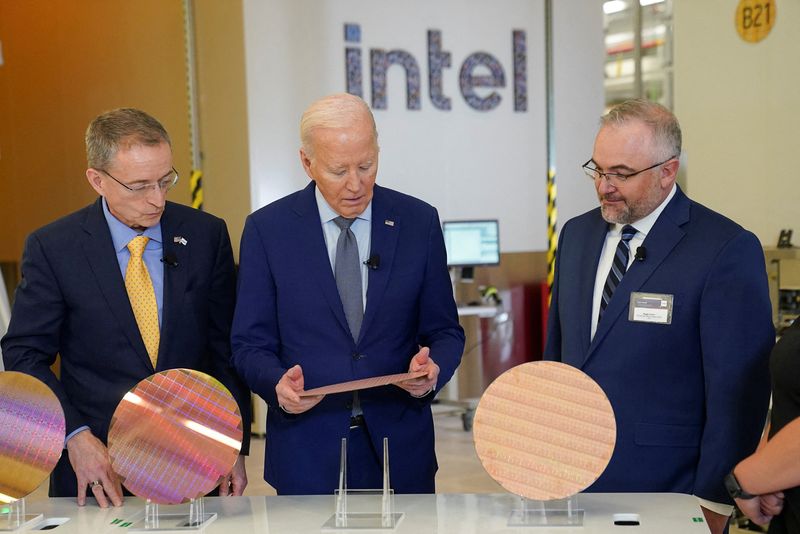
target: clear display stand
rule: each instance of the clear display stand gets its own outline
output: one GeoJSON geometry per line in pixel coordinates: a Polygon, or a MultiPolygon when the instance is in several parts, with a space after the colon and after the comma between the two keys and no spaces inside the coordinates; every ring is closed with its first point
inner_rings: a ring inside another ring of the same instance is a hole
{"type": "Polygon", "coordinates": [[[394,512],[394,493],[390,485],[388,442],[388,438],[383,438],[383,487],[379,489],[347,489],[347,441],[344,437],[341,442],[339,487],[335,492],[335,514],[322,526],[322,530],[352,530],[357,529],[380,530],[391,530],[396,528],[404,514],[394,512]]]}
{"type": "Polygon", "coordinates": [[[130,531],[197,531],[205,528],[217,518],[217,513],[206,513],[204,507],[204,497],[189,500],[189,504],[168,506],[168,511],[164,511],[160,505],[148,499],[145,506],[144,515],[139,514],[132,522],[128,529],[130,531]],[[184,509],[188,506],[188,510],[184,509]]]}
{"type": "Polygon", "coordinates": [[[532,527],[571,526],[583,526],[584,510],[579,508],[577,495],[565,499],[546,501],[539,501],[527,499],[522,497],[518,497],[516,508],[512,510],[507,526],[514,527],[528,526],[532,527]]]}
{"type": "Polygon", "coordinates": [[[20,498],[8,504],[7,509],[4,509],[0,515],[0,532],[11,532],[24,529],[33,524],[43,520],[43,514],[30,514],[26,513],[26,505],[25,498],[20,498]]]}

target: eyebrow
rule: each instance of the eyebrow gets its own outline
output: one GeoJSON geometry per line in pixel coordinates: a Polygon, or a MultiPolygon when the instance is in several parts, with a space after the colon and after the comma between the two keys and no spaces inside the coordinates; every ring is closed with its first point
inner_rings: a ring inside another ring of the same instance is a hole
{"type": "Polygon", "coordinates": [[[623,164],[619,164],[613,165],[607,169],[605,169],[599,166],[596,161],[592,158],[589,162],[593,163],[596,169],[602,172],[613,172],[622,170],[623,171],[635,172],[635,169],[623,164]]]}
{"type": "MultiPolygon", "coordinates": [[[[142,184],[146,184],[151,182],[148,180],[137,180],[127,184],[127,185],[142,184]]],[[[170,170],[166,173],[156,180],[157,182],[162,180],[168,176],[174,171],[171,167],[170,170]]]]}

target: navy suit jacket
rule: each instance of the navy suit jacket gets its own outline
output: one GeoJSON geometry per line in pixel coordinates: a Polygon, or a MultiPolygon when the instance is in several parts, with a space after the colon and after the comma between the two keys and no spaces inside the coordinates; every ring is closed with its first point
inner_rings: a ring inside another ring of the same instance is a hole
{"type": "MultiPolygon", "coordinates": [[[[265,478],[281,494],[308,494],[331,493],[337,487],[341,438],[348,437],[352,393],[328,395],[306,414],[288,415],[278,405],[275,387],[286,370],[299,363],[304,371],[305,389],[375,376],[406,372],[419,345],[430,347],[430,355],[440,367],[438,389],[450,379],[461,359],[464,342],[446,266],[446,252],[436,209],[414,198],[376,185],[372,202],[371,253],[380,255],[380,267],[370,271],[364,319],[357,344],[350,334],[328,256],[315,195],[315,185],[312,181],[306,188],[262,208],[248,217],[242,238],[238,293],[232,336],[233,362],[250,388],[268,402],[265,478]]],[[[418,400],[397,386],[387,386],[360,391],[360,401],[375,450],[382,451],[382,437],[389,437],[391,481],[396,491],[407,493],[432,492],[436,468],[430,396],[418,400]]]]}
{"type": "Polygon", "coordinates": [[[615,291],[599,323],[594,338],[589,338],[595,275],[608,226],[597,209],[566,222],[559,239],[545,356],[580,368],[600,384],[612,404],[617,422],[617,444],[607,469],[589,490],[607,492],[679,492],[693,494],[714,502],[731,502],[721,482],[732,466],[755,449],[764,424],[769,396],[768,359],[774,336],[763,252],[756,237],[734,222],[688,199],[679,188],[645,238],[646,260],[634,261],[615,291]],[[632,291],[674,295],[672,323],[667,325],[629,321],[628,316],[632,291]]]}
{"type": "MultiPolygon", "coordinates": [[[[33,232],[27,239],[22,262],[22,280],[16,291],[10,324],[1,345],[6,369],[28,373],[44,381],[57,395],[65,412],[67,434],[87,424],[95,436],[105,442],[113,413],[125,393],[154,372],[172,368],[190,368],[205,372],[219,379],[234,395],[242,412],[245,433],[244,454],[249,448],[250,395],[232,368],[230,361],[229,334],[235,300],[235,273],[230,241],[225,223],[221,219],[188,207],[168,202],[161,219],[164,254],[172,254],[178,263],[174,266],[164,265],[163,312],[157,369],[153,368],[140,335],[127,294],[100,199],[95,203],[33,232]],[[59,352],[61,356],[60,380],[49,370],[59,352]],[[173,243],[173,236],[183,236],[186,246],[173,243]]],[[[56,496],[76,495],[75,477],[65,453],[51,479],[51,494],[56,496]]]]}

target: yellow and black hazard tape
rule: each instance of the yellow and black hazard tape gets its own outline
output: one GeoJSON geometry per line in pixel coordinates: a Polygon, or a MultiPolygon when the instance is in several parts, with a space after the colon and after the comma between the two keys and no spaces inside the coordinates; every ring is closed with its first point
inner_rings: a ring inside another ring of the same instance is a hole
{"type": "Polygon", "coordinates": [[[547,276],[548,294],[548,303],[549,303],[554,279],[555,261],[557,245],[557,219],[556,196],[555,170],[551,168],[548,173],[547,199],[548,239],[548,250],[547,254],[548,270],[547,276]]]}

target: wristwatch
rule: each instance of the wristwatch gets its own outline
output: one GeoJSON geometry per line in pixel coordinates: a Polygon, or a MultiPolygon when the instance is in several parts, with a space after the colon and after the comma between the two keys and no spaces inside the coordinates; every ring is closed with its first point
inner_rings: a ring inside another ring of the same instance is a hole
{"type": "Polygon", "coordinates": [[[741,499],[746,500],[755,498],[757,496],[743,490],[733,471],[733,469],[724,479],[724,484],[730,496],[734,499],[741,499]]]}

